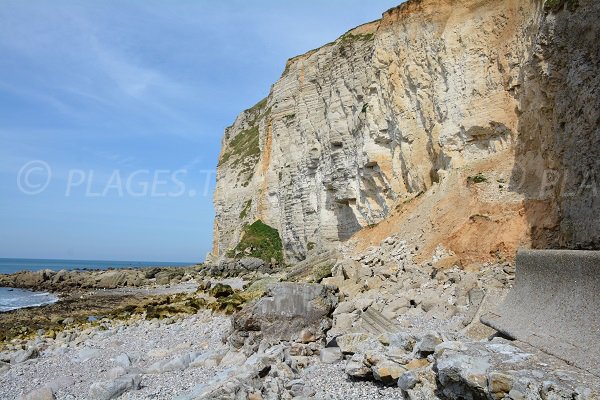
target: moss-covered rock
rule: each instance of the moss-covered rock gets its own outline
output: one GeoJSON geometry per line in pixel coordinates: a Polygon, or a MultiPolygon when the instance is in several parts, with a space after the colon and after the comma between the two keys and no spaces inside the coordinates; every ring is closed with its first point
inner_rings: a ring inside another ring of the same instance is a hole
{"type": "Polygon", "coordinates": [[[259,258],[269,263],[273,259],[280,263],[283,263],[283,245],[277,229],[275,229],[259,220],[256,220],[253,224],[249,225],[244,228],[244,233],[241,240],[234,249],[227,254],[232,258],[251,257],[259,258]]]}
{"type": "Polygon", "coordinates": [[[229,285],[218,283],[215,285],[210,289],[209,290],[209,294],[213,297],[217,298],[229,296],[233,294],[234,292],[233,288],[229,285]]]}

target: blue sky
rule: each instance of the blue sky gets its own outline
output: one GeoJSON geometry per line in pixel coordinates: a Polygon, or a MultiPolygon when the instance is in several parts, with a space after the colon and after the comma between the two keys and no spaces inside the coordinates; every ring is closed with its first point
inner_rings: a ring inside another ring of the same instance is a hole
{"type": "Polygon", "coordinates": [[[167,261],[201,261],[210,249],[212,239],[214,171],[224,128],[232,123],[238,113],[263,98],[280,75],[287,59],[335,39],[350,28],[377,18],[400,1],[331,0],[326,2],[313,0],[299,2],[222,0],[190,1],[68,1],[0,1],[0,257],[167,261]]]}

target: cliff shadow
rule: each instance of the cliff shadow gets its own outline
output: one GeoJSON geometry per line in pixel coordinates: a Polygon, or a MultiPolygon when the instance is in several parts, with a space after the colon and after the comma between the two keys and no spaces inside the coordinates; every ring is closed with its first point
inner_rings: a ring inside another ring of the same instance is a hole
{"type": "Polygon", "coordinates": [[[521,85],[518,95],[519,103],[518,133],[510,186],[512,190],[524,195],[525,212],[529,223],[533,248],[600,249],[600,40],[600,26],[597,22],[600,15],[600,1],[580,0],[578,7],[571,7],[568,1],[556,10],[544,9],[541,3],[537,28],[531,31],[531,52],[522,68],[521,85]]]}

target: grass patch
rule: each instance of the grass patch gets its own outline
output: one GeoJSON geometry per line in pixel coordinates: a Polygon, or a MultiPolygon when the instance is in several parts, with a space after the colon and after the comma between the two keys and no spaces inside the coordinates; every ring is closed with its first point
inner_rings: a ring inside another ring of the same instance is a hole
{"type": "Polygon", "coordinates": [[[245,202],[242,210],[239,215],[240,220],[244,220],[247,215],[250,209],[252,202],[252,200],[250,199],[245,202]]]}
{"type": "Polygon", "coordinates": [[[261,118],[267,118],[271,111],[270,107],[266,110],[267,98],[265,98],[244,112],[251,114],[255,114],[248,117],[253,119],[248,122],[248,128],[241,131],[231,140],[226,144],[226,148],[219,160],[219,166],[231,160],[234,160],[232,166],[235,167],[241,162],[247,167],[251,168],[257,160],[260,154],[259,139],[259,122],[261,118]]]}
{"type": "Polygon", "coordinates": [[[328,263],[323,263],[325,264],[319,264],[314,266],[312,270],[312,281],[315,283],[320,283],[324,278],[331,277],[332,275],[332,271],[333,265],[328,263]]]}
{"type": "Polygon", "coordinates": [[[266,107],[267,103],[267,97],[265,97],[253,106],[245,111],[248,112],[255,112],[261,109],[266,107]]]}
{"type": "Polygon", "coordinates": [[[311,251],[315,248],[316,244],[317,243],[312,242],[308,242],[307,245],[307,250],[310,251],[311,251]]]}
{"type": "Polygon", "coordinates": [[[252,257],[257,257],[269,263],[272,258],[283,264],[283,246],[277,230],[264,223],[259,219],[252,224],[244,228],[244,232],[241,240],[233,250],[229,251],[227,255],[232,258],[239,258],[246,255],[252,257]],[[250,249],[249,253],[244,252],[246,249],[250,249]]]}
{"type": "Polygon", "coordinates": [[[235,159],[233,165],[234,167],[241,161],[243,161],[250,157],[260,155],[259,138],[259,130],[258,125],[254,125],[249,128],[242,131],[229,142],[225,151],[219,161],[219,166],[227,162],[231,159],[235,159]]]}
{"type": "Polygon", "coordinates": [[[487,182],[487,178],[483,175],[480,173],[479,173],[476,175],[467,177],[467,182],[477,184],[487,182]]]}
{"type": "Polygon", "coordinates": [[[268,286],[281,281],[281,279],[274,277],[268,276],[268,277],[257,279],[253,281],[245,288],[241,294],[247,301],[251,301],[258,298],[263,297],[267,292],[268,286]]]}
{"type": "Polygon", "coordinates": [[[375,34],[371,33],[359,34],[345,33],[340,39],[341,42],[365,41],[373,40],[375,34]]]}

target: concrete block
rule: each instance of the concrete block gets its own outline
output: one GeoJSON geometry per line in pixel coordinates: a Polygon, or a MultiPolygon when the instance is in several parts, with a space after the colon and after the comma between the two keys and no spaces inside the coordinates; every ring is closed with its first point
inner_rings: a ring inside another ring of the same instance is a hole
{"type": "Polygon", "coordinates": [[[554,250],[522,250],[517,253],[515,286],[509,293],[504,302],[493,311],[481,316],[481,322],[512,338],[528,343],[600,377],[600,251],[554,250]]]}

